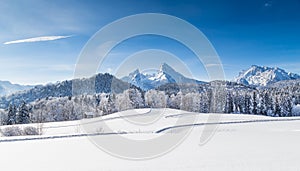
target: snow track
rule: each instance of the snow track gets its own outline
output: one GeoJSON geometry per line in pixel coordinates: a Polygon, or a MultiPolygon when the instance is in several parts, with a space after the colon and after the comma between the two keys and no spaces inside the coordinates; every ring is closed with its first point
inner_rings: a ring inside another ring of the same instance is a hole
{"type": "Polygon", "coordinates": [[[49,136],[45,136],[39,137],[41,136],[37,137],[38,136],[32,137],[20,138],[4,139],[0,139],[0,143],[6,142],[10,142],[25,141],[42,140],[54,139],[67,138],[83,137],[90,136],[107,135],[126,134],[124,133],[92,133],[90,134],[79,134],[65,135],[49,136]]]}
{"type": "Polygon", "coordinates": [[[236,121],[224,122],[220,122],[202,123],[188,124],[184,125],[180,125],[168,127],[163,128],[155,132],[156,133],[160,133],[165,132],[169,130],[180,128],[196,126],[214,125],[218,125],[233,124],[237,124],[254,123],[271,122],[289,121],[300,121],[300,118],[295,119],[291,118],[287,119],[273,119],[255,120],[250,120],[236,121]]]}

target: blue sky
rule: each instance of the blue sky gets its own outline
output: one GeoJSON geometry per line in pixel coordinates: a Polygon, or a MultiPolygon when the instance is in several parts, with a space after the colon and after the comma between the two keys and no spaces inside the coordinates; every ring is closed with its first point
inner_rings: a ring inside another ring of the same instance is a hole
{"type": "MultiPolygon", "coordinates": [[[[29,84],[43,84],[72,78],[74,69],[79,53],[90,37],[105,25],[120,18],[140,13],[162,13],[176,16],[185,20],[194,25],[204,33],[216,49],[224,66],[226,77],[230,81],[240,70],[248,68],[251,64],[280,67],[288,71],[300,74],[300,0],[285,0],[253,0],[249,1],[231,0],[226,1],[220,0],[198,0],[194,1],[188,0],[181,1],[177,0],[153,0],[149,1],[143,0],[75,1],[55,1],[29,0],[25,1],[7,0],[1,0],[0,8],[0,80],[8,80],[14,83],[29,84]],[[21,40],[30,38],[37,38],[29,42],[23,42],[13,43],[12,41],[21,40]]],[[[177,55],[186,63],[195,77],[202,80],[207,79],[204,68],[188,49],[178,43],[166,38],[157,36],[143,36],[134,38],[122,43],[113,50],[99,72],[113,72],[125,57],[137,51],[148,49],[161,49],[177,55]]]]}

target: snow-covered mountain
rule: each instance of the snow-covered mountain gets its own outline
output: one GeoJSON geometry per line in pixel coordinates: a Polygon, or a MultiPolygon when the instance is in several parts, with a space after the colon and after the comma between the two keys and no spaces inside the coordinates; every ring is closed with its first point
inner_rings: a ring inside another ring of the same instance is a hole
{"type": "Polygon", "coordinates": [[[144,90],[149,90],[168,83],[195,83],[193,84],[205,83],[200,81],[188,78],[184,76],[178,72],[173,69],[172,67],[165,63],[163,63],[160,67],[160,68],[157,72],[153,74],[149,74],[141,73],[138,69],[129,74],[129,75],[122,78],[120,79],[122,80],[132,84],[144,90]]]}
{"type": "Polygon", "coordinates": [[[300,79],[300,75],[295,74],[293,73],[287,72],[284,70],[277,67],[273,68],[274,67],[270,67],[253,65],[247,70],[245,70],[239,73],[239,76],[235,78],[235,82],[247,85],[263,86],[266,86],[279,81],[288,80],[293,80],[300,79]]]}
{"type": "Polygon", "coordinates": [[[7,81],[0,81],[0,96],[4,96],[7,95],[21,91],[26,90],[33,88],[33,86],[27,85],[12,84],[11,82],[7,81]]]}

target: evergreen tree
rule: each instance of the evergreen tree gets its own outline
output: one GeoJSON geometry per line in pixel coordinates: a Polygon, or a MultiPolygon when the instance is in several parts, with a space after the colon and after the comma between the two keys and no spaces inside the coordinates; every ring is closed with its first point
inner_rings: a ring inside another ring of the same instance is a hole
{"type": "Polygon", "coordinates": [[[259,99],[259,114],[264,115],[266,115],[267,114],[266,109],[266,105],[265,98],[264,94],[261,93],[259,99]]]}
{"type": "Polygon", "coordinates": [[[26,124],[30,123],[30,112],[28,107],[26,103],[25,102],[24,100],[20,106],[19,106],[17,118],[17,123],[20,124],[26,124]]]}
{"type": "Polygon", "coordinates": [[[226,99],[225,109],[225,113],[233,113],[233,105],[234,107],[233,103],[233,99],[230,90],[227,94],[226,99]]]}
{"type": "Polygon", "coordinates": [[[284,117],[288,116],[291,116],[292,108],[292,104],[291,100],[287,97],[286,97],[283,103],[282,110],[282,116],[286,116],[284,117]]]}
{"type": "Polygon", "coordinates": [[[253,106],[252,111],[253,114],[257,114],[257,96],[256,91],[253,91],[253,98],[252,96],[253,100],[253,103],[252,101],[253,106]]]}
{"type": "Polygon", "coordinates": [[[280,117],[281,117],[281,109],[279,103],[278,97],[276,97],[275,104],[275,109],[274,114],[280,117]]]}
{"type": "Polygon", "coordinates": [[[8,116],[6,124],[8,125],[12,125],[16,123],[16,112],[17,112],[16,110],[16,106],[11,104],[10,104],[8,108],[8,116]]]}
{"type": "Polygon", "coordinates": [[[250,97],[246,92],[245,94],[245,99],[244,97],[245,104],[245,108],[244,113],[246,114],[250,114],[250,106],[251,104],[250,97]]]}
{"type": "Polygon", "coordinates": [[[268,92],[266,92],[264,97],[265,99],[266,109],[266,113],[264,114],[268,115],[272,115],[274,113],[273,102],[272,96],[271,98],[268,92]]]}

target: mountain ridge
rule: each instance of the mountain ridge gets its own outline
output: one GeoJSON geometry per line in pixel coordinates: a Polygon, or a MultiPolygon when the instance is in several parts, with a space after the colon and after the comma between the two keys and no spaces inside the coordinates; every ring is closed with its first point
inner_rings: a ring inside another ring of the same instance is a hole
{"type": "Polygon", "coordinates": [[[35,86],[29,85],[24,85],[18,84],[14,84],[9,81],[0,81],[0,96],[4,96],[8,95],[21,91],[27,90],[32,88],[35,86]]]}
{"type": "Polygon", "coordinates": [[[9,95],[0,97],[0,108],[7,108],[10,103],[19,104],[23,101],[27,103],[32,102],[38,99],[41,99],[49,97],[63,97],[76,95],[96,93],[107,93],[112,92],[119,93],[124,91],[124,90],[134,86],[128,83],[118,79],[114,76],[107,73],[103,74],[99,73],[91,77],[86,78],[67,80],[55,83],[51,83],[44,85],[39,85],[27,90],[9,95]],[[95,84],[94,90],[90,90],[91,85],[95,84]],[[77,88],[75,94],[73,88],[77,88]]]}
{"type": "Polygon", "coordinates": [[[278,67],[270,67],[264,66],[252,65],[249,69],[241,71],[238,76],[233,80],[236,82],[242,84],[248,85],[263,86],[267,86],[280,81],[289,80],[295,80],[300,79],[300,75],[294,73],[288,72],[278,67]]]}
{"type": "Polygon", "coordinates": [[[199,84],[204,83],[206,82],[196,80],[194,79],[188,78],[184,76],[180,73],[174,70],[172,67],[165,63],[162,63],[159,68],[159,69],[156,73],[149,75],[151,74],[146,74],[142,73],[137,69],[130,73],[126,76],[120,79],[122,80],[132,84],[144,90],[147,90],[156,88],[164,84],[171,83],[188,83],[199,84]]]}

